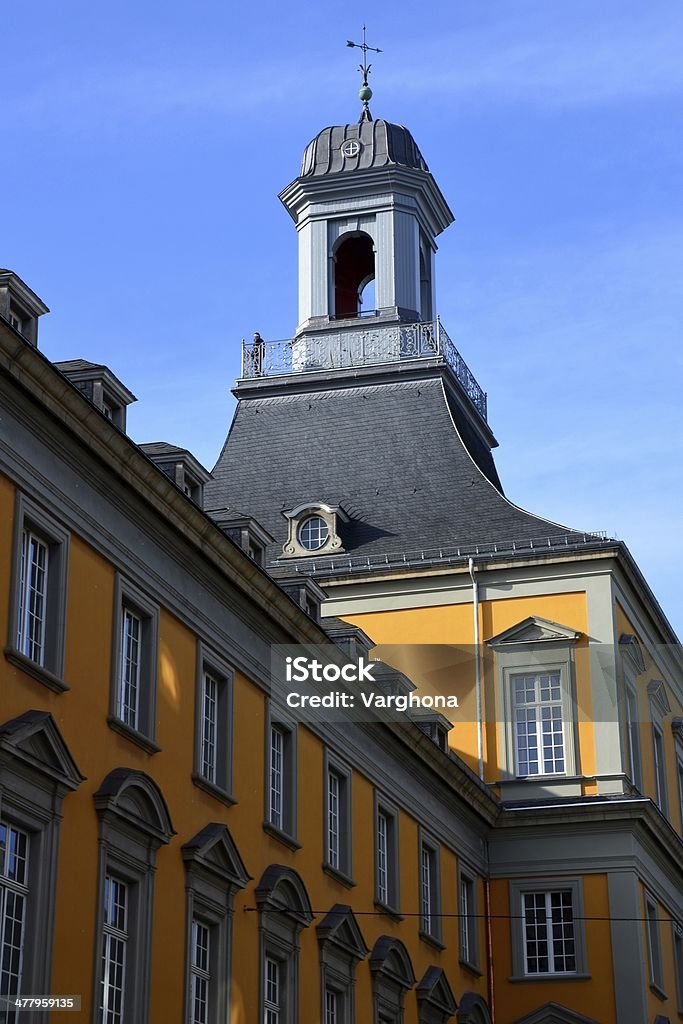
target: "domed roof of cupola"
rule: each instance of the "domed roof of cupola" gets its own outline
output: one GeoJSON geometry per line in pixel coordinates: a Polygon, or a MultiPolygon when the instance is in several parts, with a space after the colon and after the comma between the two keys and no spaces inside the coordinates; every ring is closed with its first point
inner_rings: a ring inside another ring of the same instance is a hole
{"type": "Polygon", "coordinates": [[[359,123],[324,128],[308,145],[302,157],[301,177],[320,176],[348,171],[395,166],[410,168],[428,172],[429,168],[410,132],[405,127],[382,120],[363,119],[359,123]]]}

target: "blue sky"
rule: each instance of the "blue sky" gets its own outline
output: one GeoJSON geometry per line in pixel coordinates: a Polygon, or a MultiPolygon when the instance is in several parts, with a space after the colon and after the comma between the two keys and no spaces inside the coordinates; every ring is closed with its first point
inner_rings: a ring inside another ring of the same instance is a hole
{"type": "Polygon", "coordinates": [[[296,175],[304,144],[323,126],[358,118],[356,54],[343,45],[368,20],[368,39],[385,49],[372,71],[373,114],[409,125],[457,218],[441,239],[437,267],[438,306],[445,325],[489,395],[489,419],[500,442],[497,463],[508,496],[526,508],[581,529],[605,530],[627,542],[680,636],[683,629],[680,532],[683,344],[681,130],[683,8],[677,0],[472,0],[334,5],[187,3],[121,0],[109,5],[71,0],[36,0],[4,9],[1,81],[3,100],[1,264],[15,269],[53,309],[41,323],[41,347],[51,359],[83,357],[108,363],[141,400],[130,412],[130,430],[136,441],[168,440],[188,447],[211,468],[233,415],[230,385],[238,373],[240,339],[258,329],[267,338],[289,337],[296,323],[296,236],[276,194],[296,175]]]}

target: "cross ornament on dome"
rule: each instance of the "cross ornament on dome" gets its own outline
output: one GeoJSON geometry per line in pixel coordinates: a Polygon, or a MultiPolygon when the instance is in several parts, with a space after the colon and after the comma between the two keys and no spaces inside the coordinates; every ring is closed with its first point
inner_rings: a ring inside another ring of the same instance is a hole
{"type": "Polygon", "coordinates": [[[363,59],[359,69],[362,75],[363,81],[361,88],[359,91],[359,97],[363,104],[363,109],[359,121],[367,120],[371,121],[372,117],[369,110],[369,102],[372,97],[372,91],[369,86],[368,82],[368,78],[372,65],[367,63],[368,52],[382,53],[382,50],[368,45],[366,41],[366,26],[362,25],[363,37],[363,42],[360,44],[347,39],[346,46],[352,48],[360,48],[363,52],[363,59]]]}

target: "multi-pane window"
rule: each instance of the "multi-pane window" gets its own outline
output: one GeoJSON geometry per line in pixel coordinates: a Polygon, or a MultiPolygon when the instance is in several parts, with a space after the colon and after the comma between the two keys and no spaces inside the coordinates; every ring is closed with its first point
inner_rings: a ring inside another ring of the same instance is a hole
{"type": "Polygon", "coordinates": [[[328,988],[325,991],[324,1024],[340,1024],[341,1019],[339,1012],[339,994],[335,991],[328,988]]]}
{"type": "Polygon", "coordinates": [[[545,892],[527,892],[523,894],[522,903],[524,934],[524,969],[526,974],[576,973],[576,950],[573,901],[571,889],[545,892]]]}
{"type": "Polygon", "coordinates": [[[101,981],[100,1020],[101,1024],[122,1024],[124,1017],[127,951],[128,943],[129,889],[127,883],[112,875],[106,874],[104,882],[101,981]]]}
{"type": "Polygon", "coordinates": [[[379,810],[377,816],[377,899],[384,904],[389,904],[389,867],[388,863],[389,853],[389,820],[385,811],[379,810]]]}
{"type": "Polygon", "coordinates": [[[269,822],[281,830],[284,825],[284,776],[285,734],[283,729],[274,725],[270,730],[269,765],[269,822]]]}
{"type": "Polygon", "coordinates": [[[325,836],[324,857],[326,866],[349,877],[351,870],[350,820],[351,816],[351,773],[338,764],[331,764],[326,756],[325,763],[325,836]]]}
{"type": "Polygon", "coordinates": [[[216,652],[207,650],[200,641],[198,649],[195,714],[196,720],[194,781],[225,802],[232,803],[232,715],[233,673],[231,668],[216,652]]]}
{"type": "Polygon", "coordinates": [[[397,910],[399,899],[398,874],[398,825],[397,812],[385,805],[378,803],[376,808],[375,831],[376,898],[378,903],[393,910],[397,910]]]}
{"type": "Polygon", "coordinates": [[[661,811],[666,813],[667,807],[666,766],[664,744],[664,738],[662,730],[658,723],[652,723],[655,778],[656,802],[661,811]]]}
{"type": "Polygon", "coordinates": [[[296,832],[296,728],[283,722],[270,720],[266,734],[266,752],[267,756],[265,806],[266,823],[294,840],[296,832]]]}
{"type": "Polygon", "coordinates": [[[212,673],[204,670],[202,678],[201,715],[201,773],[204,778],[212,783],[216,783],[217,773],[217,746],[218,702],[219,682],[212,673]]]}
{"type": "Polygon", "coordinates": [[[564,773],[566,764],[561,677],[559,671],[540,673],[512,675],[516,761],[517,774],[521,776],[564,773]]]}
{"type": "Polygon", "coordinates": [[[124,605],[121,622],[121,647],[119,685],[117,699],[117,714],[120,720],[133,729],[139,729],[139,705],[140,699],[142,620],[134,611],[124,605]]]}
{"type": "Polygon", "coordinates": [[[19,607],[17,637],[17,647],[20,652],[41,666],[45,664],[46,626],[48,587],[48,569],[49,553],[48,546],[31,531],[24,528],[22,535],[19,593],[19,607]]]}
{"type": "Polygon", "coordinates": [[[324,546],[329,537],[329,527],[326,521],[320,516],[311,516],[303,522],[299,529],[299,542],[306,550],[317,550],[324,546]]]}
{"type": "MultiPolygon", "coordinates": [[[[16,996],[21,990],[22,956],[25,938],[25,929],[28,892],[28,864],[29,838],[27,834],[4,821],[0,822],[0,996],[16,996]]],[[[1,1019],[8,1024],[16,1019],[14,1011],[8,1009],[1,1019]]]]}
{"type": "Polygon", "coordinates": [[[650,897],[646,897],[645,903],[646,913],[646,924],[651,983],[661,990],[663,986],[663,976],[661,943],[657,904],[650,897]]]}
{"type": "Polygon", "coordinates": [[[190,1024],[208,1024],[210,1017],[210,942],[211,938],[209,929],[206,925],[195,919],[192,923],[191,940],[190,991],[190,1024]]]}
{"type": "Polygon", "coordinates": [[[18,493],[15,511],[15,539],[13,553],[13,578],[9,643],[5,653],[9,661],[17,660],[22,669],[57,693],[69,689],[63,678],[69,533],[46,512],[23,494],[18,493]]]}
{"type": "Polygon", "coordinates": [[[267,956],[265,960],[264,999],[264,1024],[280,1024],[282,1017],[282,999],[281,966],[277,960],[267,956]]]}
{"type": "Polygon", "coordinates": [[[156,719],[156,690],[158,651],[159,608],[144,592],[131,582],[117,575],[116,589],[115,652],[112,668],[112,691],[109,721],[111,727],[137,742],[148,752],[153,753],[159,750],[155,743],[156,719]]]}
{"type": "Polygon", "coordinates": [[[674,963],[676,979],[677,1006],[679,1014],[683,1014],[683,932],[678,924],[674,924],[673,928],[674,954],[674,963]]]}
{"type": "Polygon", "coordinates": [[[327,859],[330,866],[337,869],[340,867],[340,848],[341,844],[340,833],[340,800],[342,783],[339,774],[333,770],[329,770],[327,778],[327,859]]]}
{"type": "Polygon", "coordinates": [[[463,962],[476,965],[479,959],[477,944],[477,928],[475,886],[473,879],[461,874],[459,881],[460,945],[460,958],[463,962]]]}
{"type": "Polygon", "coordinates": [[[425,934],[436,938],[440,933],[439,896],[439,870],[437,849],[429,842],[423,840],[420,845],[420,917],[421,931],[425,934]]]}
{"type": "Polygon", "coordinates": [[[627,737],[632,784],[638,789],[642,789],[642,772],[641,765],[638,702],[636,692],[627,685],[626,692],[626,715],[627,737]]]}

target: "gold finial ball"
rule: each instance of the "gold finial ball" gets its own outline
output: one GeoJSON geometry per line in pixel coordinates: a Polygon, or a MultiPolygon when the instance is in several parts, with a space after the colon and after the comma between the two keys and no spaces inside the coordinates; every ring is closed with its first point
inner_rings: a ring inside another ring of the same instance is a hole
{"type": "Polygon", "coordinates": [[[365,103],[369,101],[372,97],[372,91],[368,85],[364,84],[359,91],[359,97],[361,101],[365,103]]]}

